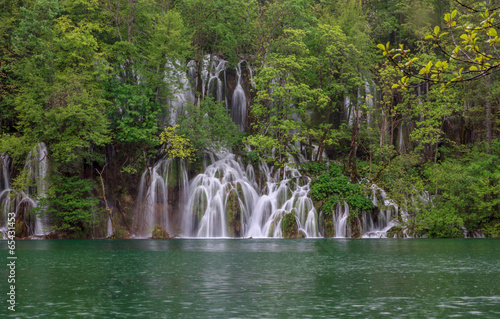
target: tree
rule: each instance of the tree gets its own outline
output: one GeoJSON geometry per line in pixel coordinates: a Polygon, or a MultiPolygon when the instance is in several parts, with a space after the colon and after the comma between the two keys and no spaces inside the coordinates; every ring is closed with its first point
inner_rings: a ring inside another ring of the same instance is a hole
{"type": "Polygon", "coordinates": [[[195,154],[196,150],[191,145],[190,141],[182,135],[176,134],[176,129],[180,126],[177,125],[173,127],[167,127],[160,135],[160,140],[164,147],[164,152],[167,154],[168,158],[176,158],[192,160],[195,158],[195,154]]]}
{"type": "Polygon", "coordinates": [[[411,85],[410,78],[418,78],[422,83],[429,82],[442,85],[442,92],[451,85],[485,78],[485,83],[488,93],[485,103],[485,126],[485,138],[490,147],[492,140],[492,107],[490,95],[491,75],[499,69],[500,63],[500,57],[497,46],[500,42],[496,29],[495,16],[499,15],[495,8],[492,10],[484,9],[484,5],[489,6],[489,0],[483,4],[479,4],[476,8],[457,1],[460,7],[444,15],[445,26],[443,30],[438,26],[434,27],[433,33],[425,38],[431,40],[443,58],[427,58],[425,62],[421,62],[418,56],[411,54],[409,49],[405,49],[404,45],[400,44],[398,49],[391,49],[389,43],[377,45],[383,51],[383,55],[388,57],[404,74],[397,85],[395,83],[393,87],[409,88],[411,85]]]}
{"type": "Polygon", "coordinates": [[[309,50],[304,42],[306,34],[303,30],[287,29],[280,40],[275,45],[280,51],[269,54],[265,62],[254,79],[256,87],[256,94],[255,103],[252,108],[251,113],[255,119],[252,125],[256,134],[247,138],[246,142],[258,148],[262,156],[274,161],[276,167],[282,167],[288,160],[287,152],[296,152],[292,146],[294,142],[302,140],[301,131],[308,115],[306,111],[313,104],[317,104],[317,107],[322,108],[328,103],[328,97],[318,89],[314,89],[302,81],[303,74],[307,68],[311,67],[311,60],[309,54],[309,50]],[[273,156],[272,149],[276,149],[273,156]],[[288,149],[289,145],[293,149],[288,149]]]}
{"type": "Polygon", "coordinates": [[[201,152],[206,151],[218,152],[224,149],[229,149],[237,145],[241,140],[241,134],[229,115],[227,110],[223,104],[214,100],[210,97],[206,97],[199,105],[188,104],[179,118],[179,132],[187,137],[194,148],[201,152]]]}
{"type": "MultiPolygon", "coordinates": [[[[83,179],[76,177],[69,177],[53,176],[49,190],[46,197],[40,198],[37,213],[41,215],[49,215],[52,225],[51,229],[62,232],[68,237],[81,238],[85,238],[93,224],[94,216],[98,211],[97,209],[98,199],[92,195],[95,188],[95,186],[91,180],[83,179]]],[[[105,220],[106,214],[103,213],[98,220],[105,220]]]]}

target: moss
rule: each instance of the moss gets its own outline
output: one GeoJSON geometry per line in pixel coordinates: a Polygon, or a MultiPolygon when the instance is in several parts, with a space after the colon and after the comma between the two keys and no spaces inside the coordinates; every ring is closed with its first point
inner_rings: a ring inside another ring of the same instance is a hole
{"type": "Polygon", "coordinates": [[[296,214],[295,210],[293,210],[289,213],[284,215],[281,222],[282,234],[283,238],[291,239],[294,238],[301,238],[296,220],[296,214]]]}
{"type": "Polygon", "coordinates": [[[28,234],[28,230],[25,224],[22,220],[18,219],[16,219],[15,226],[15,237],[19,238],[23,238],[27,236],[28,234]]]}
{"type": "Polygon", "coordinates": [[[237,193],[239,198],[243,204],[244,205],[248,204],[247,203],[246,200],[242,187],[241,183],[236,183],[236,187],[237,193]]]}
{"type": "Polygon", "coordinates": [[[180,162],[179,164],[180,159],[174,159],[171,163],[168,170],[168,174],[167,187],[169,191],[173,190],[174,189],[178,186],[179,174],[179,168],[180,162]]]}
{"type": "Polygon", "coordinates": [[[201,196],[200,196],[198,201],[194,203],[193,211],[193,215],[197,218],[198,222],[199,223],[200,223],[205,213],[208,203],[207,197],[205,192],[201,192],[201,196]]]}
{"type": "Polygon", "coordinates": [[[157,225],[156,225],[152,233],[152,238],[155,239],[169,239],[170,237],[170,236],[161,226],[157,225]]]}
{"type": "Polygon", "coordinates": [[[123,228],[121,228],[114,231],[113,239],[127,239],[131,237],[130,232],[123,228]]]}
{"type": "Polygon", "coordinates": [[[326,218],[328,219],[324,220],[324,236],[327,237],[334,237],[335,235],[335,229],[333,221],[334,220],[330,218],[326,218]]]}
{"type": "Polygon", "coordinates": [[[241,237],[241,207],[240,207],[238,194],[233,190],[228,194],[226,205],[226,218],[228,226],[228,230],[231,237],[241,237]]]}

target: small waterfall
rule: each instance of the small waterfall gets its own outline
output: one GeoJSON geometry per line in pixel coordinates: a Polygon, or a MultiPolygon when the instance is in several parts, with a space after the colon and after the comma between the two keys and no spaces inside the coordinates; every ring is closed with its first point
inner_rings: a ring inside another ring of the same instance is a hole
{"type": "Polygon", "coordinates": [[[401,121],[399,129],[399,137],[398,150],[400,153],[404,153],[405,151],[405,145],[403,129],[403,121],[401,121]]]}
{"type": "Polygon", "coordinates": [[[0,232],[3,238],[6,233],[8,228],[7,222],[8,218],[8,212],[15,212],[15,203],[11,202],[11,197],[9,196],[11,191],[10,187],[11,173],[11,164],[10,157],[5,154],[1,154],[0,171],[0,232]]]}
{"type": "Polygon", "coordinates": [[[378,208],[378,214],[363,212],[361,216],[362,236],[364,238],[385,238],[388,231],[398,223],[398,217],[401,212],[403,219],[406,214],[404,211],[399,212],[399,207],[392,200],[388,199],[386,193],[376,185],[372,185],[371,189],[372,191],[372,201],[374,206],[378,208]]]}
{"type": "Polygon", "coordinates": [[[284,173],[285,179],[277,181],[280,171],[274,172],[265,165],[261,163],[260,172],[265,175],[265,185],[261,193],[255,179],[254,169],[250,164],[245,169],[242,164],[237,162],[233,154],[225,154],[212,164],[207,167],[204,173],[194,178],[189,187],[189,198],[185,209],[183,221],[184,235],[190,237],[282,237],[281,220],[285,214],[295,213],[299,230],[307,237],[318,237],[317,214],[313,206],[312,200],[308,197],[310,179],[301,185],[303,178],[296,169],[286,167],[284,173]]]}
{"type": "Polygon", "coordinates": [[[207,96],[212,95],[216,100],[220,102],[225,101],[224,86],[223,82],[220,77],[220,73],[225,70],[227,62],[224,60],[216,56],[212,56],[212,62],[209,66],[210,60],[210,55],[206,55],[203,60],[202,79],[202,95],[207,96]],[[208,80],[208,86],[206,85],[208,80]]]}
{"type": "Polygon", "coordinates": [[[107,220],[107,224],[106,237],[109,238],[113,235],[113,230],[111,218],[108,216],[107,220]]]}
{"type": "Polygon", "coordinates": [[[240,131],[244,131],[246,116],[247,107],[247,103],[245,93],[241,84],[242,80],[242,75],[241,64],[246,61],[243,60],[238,63],[237,68],[237,85],[233,93],[232,99],[231,114],[232,118],[234,122],[238,127],[240,131]]]}
{"type": "Polygon", "coordinates": [[[348,234],[350,234],[350,229],[348,223],[348,219],[350,211],[350,210],[348,205],[346,201],[342,206],[339,202],[337,205],[334,216],[335,233],[335,237],[338,238],[344,238],[348,237],[348,234]]]}
{"type": "Polygon", "coordinates": [[[179,66],[179,63],[173,64],[167,64],[167,67],[170,71],[166,73],[164,80],[166,82],[173,78],[175,82],[170,85],[170,90],[174,93],[172,98],[168,100],[168,103],[172,108],[170,115],[169,124],[172,126],[176,124],[178,118],[182,113],[186,104],[193,104],[195,100],[195,89],[194,85],[195,81],[196,65],[195,61],[190,61],[187,65],[187,71],[184,71],[184,68],[179,66]]]}
{"type": "Polygon", "coordinates": [[[141,178],[139,188],[139,192],[133,225],[133,231],[135,236],[140,237],[151,237],[153,231],[156,226],[159,226],[171,234],[177,230],[173,227],[175,223],[171,223],[172,217],[172,210],[170,207],[169,196],[173,191],[177,191],[182,195],[188,184],[188,179],[186,167],[183,160],[167,159],[162,159],[155,165],[146,169],[141,178]]]}

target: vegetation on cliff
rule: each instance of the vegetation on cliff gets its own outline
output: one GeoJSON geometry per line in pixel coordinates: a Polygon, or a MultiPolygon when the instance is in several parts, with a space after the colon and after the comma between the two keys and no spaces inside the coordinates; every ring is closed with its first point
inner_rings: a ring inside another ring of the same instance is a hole
{"type": "MultiPolygon", "coordinates": [[[[318,1],[304,0],[172,0],[7,0],[0,3],[0,152],[13,160],[13,196],[32,186],[23,172],[26,157],[38,142],[47,144],[50,183],[47,195],[40,198],[58,230],[72,237],[101,237],[105,235],[106,213],[97,202],[100,171],[110,205],[121,209],[121,223],[129,222],[141,173],[162,156],[189,158],[192,174],[201,170],[204,151],[230,148],[250,164],[262,161],[282,168],[291,156],[304,155],[310,166],[303,168],[313,179],[311,195],[327,216],[338,202],[346,201],[354,213],[373,209],[366,188],[376,183],[410,216],[400,227],[411,234],[433,237],[463,237],[463,228],[490,236],[500,236],[500,130],[497,38],[497,2],[410,0],[379,1],[335,0],[318,1]],[[240,69],[246,104],[242,133],[231,119],[231,101],[237,79],[236,69],[242,59],[249,63],[240,69]],[[211,86],[208,77],[216,59],[227,61],[227,72],[218,77],[218,86],[211,86]],[[172,102],[187,86],[194,96],[181,110],[172,102]],[[178,75],[192,72],[193,83],[184,84],[178,75]]],[[[228,213],[233,223],[238,224],[237,205],[233,204],[235,211],[228,213]]]]}

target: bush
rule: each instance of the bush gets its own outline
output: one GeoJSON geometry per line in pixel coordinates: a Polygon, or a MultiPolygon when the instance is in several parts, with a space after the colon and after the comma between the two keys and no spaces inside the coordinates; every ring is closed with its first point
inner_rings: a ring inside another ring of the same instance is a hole
{"type": "Polygon", "coordinates": [[[458,216],[456,211],[452,209],[432,209],[417,215],[416,219],[417,225],[416,229],[419,236],[426,235],[431,238],[463,238],[464,236],[463,229],[464,223],[463,219],[458,216]]]}
{"type": "Polygon", "coordinates": [[[92,222],[92,217],[96,212],[99,201],[92,193],[95,188],[94,184],[91,180],[85,179],[80,179],[77,177],[61,177],[57,176],[52,178],[51,184],[52,186],[49,190],[46,197],[40,199],[38,208],[36,212],[41,215],[49,215],[52,225],[51,229],[66,233],[67,236],[78,237],[80,238],[85,236],[92,222]]]}
{"type": "Polygon", "coordinates": [[[342,174],[342,166],[334,164],[330,166],[329,173],[313,179],[311,183],[311,196],[314,201],[323,201],[325,214],[331,215],[337,203],[341,201],[346,201],[350,207],[356,210],[368,210],[374,208],[372,201],[366,196],[362,185],[356,183],[352,184],[349,177],[342,174]]]}

